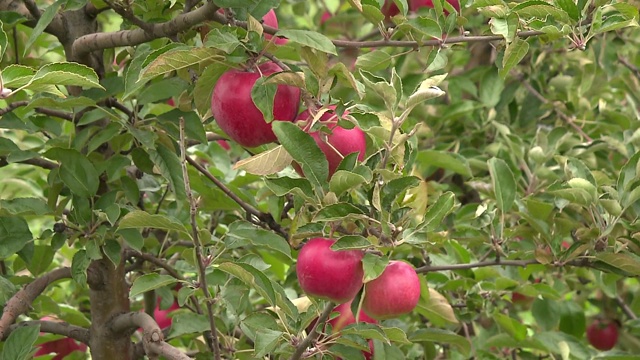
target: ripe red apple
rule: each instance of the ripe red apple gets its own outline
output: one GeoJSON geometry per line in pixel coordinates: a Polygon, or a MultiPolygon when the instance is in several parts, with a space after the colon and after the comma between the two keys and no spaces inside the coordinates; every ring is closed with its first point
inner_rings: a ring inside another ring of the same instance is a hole
{"type": "MultiPolygon", "coordinates": [[[[251,95],[252,87],[259,78],[283,70],[273,62],[267,62],[262,64],[253,72],[230,69],[221,76],[214,87],[211,103],[212,113],[221,129],[233,140],[245,147],[254,147],[276,141],[276,137],[272,130],[272,125],[266,122],[263,115],[253,102],[251,95]]],[[[300,89],[292,86],[278,85],[274,100],[273,113],[275,121],[293,121],[297,113],[300,96],[300,89]]]]}
{"type": "Polygon", "coordinates": [[[297,275],[300,286],[307,295],[324,299],[341,304],[353,299],[362,286],[364,274],[361,261],[365,253],[359,250],[347,250],[335,251],[329,248],[336,240],[324,238],[311,238],[302,248],[298,256],[296,267],[297,275]]]}
{"type": "Polygon", "coordinates": [[[393,1],[394,0],[386,0],[384,4],[381,9],[382,14],[385,15],[385,20],[388,21],[392,17],[397,15],[401,12],[400,11],[398,7],[393,1]]]}
{"type": "MultiPolygon", "coordinates": [[[[64,338],[40,344],[37,351],[34,355],[36,357],[43,355],[52,354],[56,354],[51,360],[61,360],[68,355],[74,351],[86,352],[87,348],[85,344],[76,342],[74,339],[68,338],[64,338]]],[[[40,320],[51,321],[57,321],[56,319],[49,317],[44,317],[40,320]]],[[[41,335],[44,333],[40,333],[41,335]]]]}
{"type": "MultiPolygon", "coordinates": [[[[355,317],[351,309],[353,299],[345,303],[338,305],[332,310],[340,315],[328,321],[328,323],[332,326],[332,330],[334,333],[339,331],[348,325],[356,323],[355,317]]],[[[370,317],[360,309],[359,322],[371,323],[376,324],[378,321],[370,317]]]]}
{"type": "Polygon", "coordinates": [[[417,305],[420,298],[421,291],[419,278],[415,270],[410,264],[399,261],[391,261],[379,277],[365,284],[365,290],[362,308],[366,314],[375,319],[382,320],[396,317],[411,312],[417,305]]]}
{"type": "MultiPolygon", "coordinates": [[[[269,12],[264,15],[262,19],[265,26],[266,25],[277,29],[278,27],[278,22],[277,17],[275,12],[272,8],[269,12]]],[[[284,38],[281,38],[277,37],[275,41],[276,44],[281,45],[286,44],[288,40],[284,38]]],[[[266,34],[265,32],[265,39],[270,40],[273,36],[270,34],[266,34]]]]}
{"type": "Polygon", "coordinates": [[[171,312],[175,310],[180,308],[176,300],[168,309],[161,309],[159,304],[160,298],[157,299],[158,304],[154,310],[154,318],[159,326],[161,328],[165,328],[171,326],[172,322],[172,318],[168,316],[171,312]]]}
{"type": "MultiPolygon", "coordinates": [[[[409,10],[414,12],[423,7],[433,8],[434,7],[433,2],[432,0],[410,0],[409,3],[409,10]]],[[[447,2],[453,6],[456,10],[458,12],[460,12],[460,7],[459,0],[447,0],[447,2]]],[[[448,11],[445,10],[445,14],[448,14],[448,11]]]]}
{"type": "Polygon", "coordinates": [[[590,324],[586,331],[586,335],[589,342],[592,346],[599,350],[606,351],[612,349],[616,345],[618,338],[618,326],[616,322],[612,321],[596,319],[593,323],[590,324]]]}
{"type": "MultiPolygon", "coordinates": [[[[331,134],[327,134],[323,132],[317,131],[309,133],[323,153],[327,159],[329,167],[329,178],[333,175],[344,157],[350,153],[357,152],[359,161],[363,161],[366,153],[366,135],[360,128],[356,127],[348,130],[337,125],[337,118],[334,112],[336,106],[332,105],[327,108],[332,109],[322,114],[320,121],[330,129],[331,134]]],[[[310,114],[309,110],[304,110],[297,118],[297,120],[306,120],[314,118],[310,114]]],[[[300,166],[295,163],[294,167],[301,176],[304,176],[300,166]]]]}

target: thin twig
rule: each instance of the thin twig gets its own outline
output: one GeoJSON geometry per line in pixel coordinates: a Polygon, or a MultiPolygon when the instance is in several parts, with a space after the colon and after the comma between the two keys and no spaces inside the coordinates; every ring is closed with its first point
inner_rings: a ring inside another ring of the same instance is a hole
{"type": "Polygon", "coordinates": [[[154,24],[148,23],[137,17],[133,13],[130,8],[125,8],[120,4],[116,2],[109,0],[102,0],[109,6],[119,15],[133,24],[139,27],[148,33],[151,33],[154,24]]]}
{"type": "Polygon", "coordinates": [[[627,59],[621,55],[618,55],[618,61],[624,65],[626,67],[639,79],[640,79],[640,69],[634,65],[627,59]]]}
{"type": "Polygon", "coordinates": [[[206,332],[205,335],[208,339],[214,355],[215,360],[221,360],[220,348],[218,341],[215,321],[213,307],[215,300],[211,295],[207,284],[206,275],[206,269],[207,265],[204,258],[197,223],[197,204],[194,198],[191,190],[187,167],[186,158],[185,121],[182,116],[179,123],[180,137],[181,161],[186,193],[190,208],[190,215],[194,246],[196,259],[198,264],[200,279],[199,278],[200,286],[204,293],[211,330],[206,332]]]}
{"type": "Polygon", "coordinates": [[[636,314],[633,311],[625,302],[620,295],[617,295],[615,299],[618,305],[629,319],[635,320],[638,318],[636,314]]]}
{"type": "Polygon", "coordinates": [[[297,345],[295,350],[289,360],[299,360],[304,353],[307,349],[320,335],[319,328],[323,328],[329,316],[332,312],[335,306],[336,305],[330,301],[326,306],[322,313],[319,317],[314,327],[304,339],[297,345]]]}
{"type": "Polygon", "coordinates": [[[289,235],[274,219],[269,213],[264,213],[247,203],[229,189],[227,186],[214,176],[205,168],[189,156],[186,156],[186,161],[197,169],[201,173],[216,185],[221,190],[247,212],[250,216],[254,216],[257,218],[269,228],[281,235],[286,239],[289,239],[289,235]]]}
{"type": "Polygon", "coordinates": [[[127,249],[125,252],[125,257],[134,257],[151,263],[163,269],[170,275],[179,280],[184,280],[184,277],[181,275],[171,266],[165,261],[161,259],[157,258],[152,255],[147,253],[141,252],[131,249],[127,249]]]}
{"type": "Polygon", "coordinates": [[[557,115],[566,123],[573,128],[581,136],[589,143],[593,142],[593,140],[590,136],[586,134],[582,128],[576,124],[571,117],[566,114],[554,103],[547,99],[539,92],[528,82],[523,75],[515,72],[512,72],[513,75],[520,80],[525,88],[535,97],[544,104],[552,106],[552,108],[557,115]]]}

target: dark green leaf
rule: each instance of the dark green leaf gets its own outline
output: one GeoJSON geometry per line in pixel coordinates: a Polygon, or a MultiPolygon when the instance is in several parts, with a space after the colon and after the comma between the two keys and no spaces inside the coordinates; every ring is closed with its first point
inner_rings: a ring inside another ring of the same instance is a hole
{"type": "Polygon", "coordinates": [[[4,216],[0,216],[0,259],[4,259],[20,251],[27,243],[33,239],[33,237],[25,218],[14,216],[8,217],[4,216]]]}
{"type": "Polygon", "coordinates": [[[366,238],[360,235],[347,235],[339,238],[330,248],[335,251],[341,250],[360,249],[366,249],[371,247],[373,243],[366,238]]]}
{"type": "Polygon", "coordinates": [[[39,324],[34,326],[29,326],[19,327],[12,331],[4,343],[3,350],[0,355],[0,359],[7,360],[24,360],[31,359],[31,353],[34,345],[39,335],[40,328],[39,324]]]}
{"type": "Polygon", "coordinates": [[[491,177],[493,189],[495,193],[498,208],[505,212],[510,210],[515,200],[517,185],[512,171],[504,160],[496,158],[493,158],[488,161],[489,170],[491,177]]]}
{"type": "Polygon", "coordinates": [[[258,227],[246,221],[236,221],[230,225],[225,237],[225,245],[230,249],[252,245],[259,249],[267,248],[286,256],[287,258],[291,258],[291,251],[288,242],[283,238],[270,231],[258,227]]]}
{"type": "Polygon", "coordinates": [[[276,36],[287,37],[290,41],[327,53],[337,55],[337,51],[331,40],[324,35],[316,32],[305,30],[279,30],[276,34],[276,36]]]}
{"type": "Polygon", "coordinates": [[[176,195],[177,198],[182,199],[186,198],[184,179],[180,162],[177,154],[163,145],[158,143],[155,151],[150,149],[149,153],[150,157],[160,171],[161,175],[171,183],[172,189],[176,195]]]}
{"type": "Polygon", "coordinates": [[[134,297],[143,293],[176,283],[177,281],[175,278],[169,275],[164,275],[152,273],[141,276],[134,281],[131,287],[129,296],[134,297]]]}

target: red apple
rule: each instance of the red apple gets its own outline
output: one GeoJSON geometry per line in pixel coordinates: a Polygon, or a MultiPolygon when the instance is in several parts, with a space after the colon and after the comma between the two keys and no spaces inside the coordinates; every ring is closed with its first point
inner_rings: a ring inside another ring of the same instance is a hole
{"type": "Polygon", "coordinates": [[[168,316],[171,312],[175,310],[180,308],[176,300],[168,309],[161,309],[159,304],[160,298],[157,299],[158,304],[154,310],[154,318],[159,326],[161,328],[165,328],[171,326],[172,322],[172,318],[168,316]]]}
{"type": "Polygon", "coordinates": [[[229,149],[230,151],[230,146],[226,140],[217,140],[218,144],[224,149],[228,151],[229,149]]]}
{"type": "Polygon", "coordinates": [[[392,17],[397,15],[401,12],[400,11],[398,7],[393,1],[394,0],[386,0],[384,4],[381,9],[382,14],[385,15],[385,20],[388,21],[392,17]]]}
{"type": "Polygon", "coordinates": [[[362,308],[366,314],[375,319],[381,320],[385,319],[394,318],[410,312],[417,306],[421,292],[420,281],[415,270],[410,264],[399,261],[391,261],[379,277],[365,284],[365,290],[362,308]]]}
{"type": "Polygon", "coordinates": [[[329,248],[336,240],[324,238],[311,238],[302,248],[298,256],[296,267],[297,275],[300,286],[307,295],[324,299],[341,304],[353,299],[363,285],[363,275],[362,260],[364,253],[359,250],[347,250],[335,251],[329,248]]]}
{"type": "Polygon", "coordinates": [[[169,105],[173,107],[175,107],[175,101],[172,99],[174,98],[170,98],[165,102],[169,105]]]}
{"type": "MultiPolygon", "coordinates": [[[[266,122],[263,115],[253,102],[251,95],[252,87],[259,78],[283,70],[273,62],[267,62],[258,66],[257,70],[252,72],[230,69],[221,76],[214,87],[211,103],[212,113],[221,129],[233,140],[245,147],[254,147],[276,141],[276,137],[272,130],[272,125],[266,122]]],[[[278,85],[274,101],[273,114],[275,121],[293,121],[297,113],[300,96],[300,89],[292,86],[278,85]]]]}
{"type": "MultiPolygon", "coordinates": [[[[351,153],[358,152],[358,161],[363,161],[366,153],[366,134],[359,128],[346,129],[337,125],[337,118],[334,112],[335,106],[332,105],[328,107],[332,111],[328,111],[322,114],[320,121],[330,129],[331,133],[327,134],[319,131],[309,133],[323,153],[327,159],[329,167],[329,178],[333,175],[341,162],[345,156],[351,153]]],[[[310,114],[309,110],[306,110],[297,117],[297,120],[306,120],[314,118],[310,114]]],[[[299,165],[294,167],[301,176],[304,176],[299,165]]]]}
{"type": "MultiPolygon", "coordinates": [[[[333,311],[339,313],[338,316],[328,321],[328,323],[332,326],[332,330],[334,333],[339,331],[346,326],[352,324],[356,323],[355,317],[351,309],[353,299],[345,303],[339,305],[335,307],[333,311]]],[[[371,323],[376,324],[378,321],[370,317],[360,309],[359,322],[371,323]]]]}
{"type": "Polygon", "coordinates": [[[324,11],[321,16],[320,21],[320,25],[322,25],[333,16],[332,15],[329,11],[324,11]]]}
{"type": "MultiPolygon", "coordinates": [[[[432,0],[410,0],[409,3],[409,10],[414,12],[423,7],[433,8],[434,7],[433,2],[432,0]]],[[[460,5],[459,0],[447,0],[447,2],[453,6],[456,10],[456,11],[460,12],[460,5]]],[[[448,14],[448,11],[445,10],[445,14],[448,14]]]]}
{"type": "MultiPolygon", "coordinates": [[[[277,17],[275,12],[272,8],[269,12],[264,15],[262,19],[265,26],[266,25],[277,29],[278,27],[278,22],[277,17]]],[[[288,40],[284,38],[279,38],[278,36],[275,41],[276,44],[281,45],[286,44],[288,40]]],[[[265,39],[270,40],[273,36],[270,34],[266,34],[265,32],[265,39]]]]}
{"type": "Polygon", "coordinates": [[[606,351],[612,349],[616,345],[618,338],[618,326],[616,322],[597,319],[592,323],[590,324],[586,331],[586,336],[590,344],[598,350],[606,351]]]}
{"type": "MultiPolygon", "coordinates": [[[[64,338],[40,344],[37,351],[34,355],[36,357],[43,355],[52,354],[56,354],[51,360],[61,360],[65,357],[71,353],[75,351],[86,352],[87,348],[85,344],[76,342],[74,339],[68,338],[64,338]]],[[[51,321],[58,321],[50,317],[44,317],[40,320],[51,321]]],[[[44,333],[40,333],[41,335],[44,333]]]]}

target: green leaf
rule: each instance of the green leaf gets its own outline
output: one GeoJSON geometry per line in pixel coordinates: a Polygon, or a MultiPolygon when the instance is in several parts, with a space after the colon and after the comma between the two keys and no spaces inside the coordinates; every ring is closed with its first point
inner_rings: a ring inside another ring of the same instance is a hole
{"type": "Polygon", "coordinates": [[[517,185],[513,173],[504,160],[496,158],[493,158],[488,161],[489,170],[492,182],[493,189],[495,193],[498,208],[504,212],[506,212],[510,210],[515,200],[517,185]]]}
{"type": "Polygon", "coordinates": [[[98,173],[93,164],[82,154],[76,150],[71,149],[53,148],[45,153],[45,156],[61,162],[59,173],[61,179],[71,192],[82,197],[90,197],[96,195],[100,182],[98,173]]]}
{"type": "Polygon", "coordinates": [[[384,101],[386,109],[393,112],[396,108],[400,99],[397,97],[397,93],[393,86],[383,79],[369,72],[364,70],[360,70],[359,72],[365,84],[366,88],[370,90],[384,101]]]}
{"type": "Polygon", "coordinates": [[[491,108],[495,107],[500,100],[504,87],[504,81],[500,77],[497,69],[493,68],[487,71],[480,82],[479,95],[480,100],[486,107],[491,108]]]}
{"type": "Polygon", "coordinates": [[[44,245],[35,245],[33,253],[31,257],[27,263],[27,268],[33,276],[38,276],[46,271],[51,264],[55,253],[54,249],[50,246],[44,245]]]}
{"type": "Polygon", "coordinates": [[[190,311],[188,312],[177,312],[172,318],[170,333],[169,332],[168,338],[175,338],[189,334],[201,334],[211,329],[210,323],[206,315],[194,313],[190,311]]]}
{"type": "Polygon", "coordinates": [[[279,253],[291,259],[291,253],[290,246],[284,238],[270,231],[258,227],[246,221],[235,221],[230,225],[225,237],[225,244],[229,249],[233,249],[246,246],[250,244],[254,246],[258,249],[270,249],[279,253]]]}
{"type": "Polygon", "coordinates": [[[141,72],[138,81],[144,81],[171,72],[201,64],[215,61],[220,62],[226,59],[220,54],[219,50],[208,47],[193,47],[188,49],[178,49],[166,52],[160,55],[147,65],[141,72]]]}
{"type": "Polygon", "coordinates": [[[100,85],[98,76],[92,68],[78,63],[62,62],[64,63],[53,63],[42,66],[33,76],[28,83],[16,90],[28,89],[38,91],[46,91],[51,86],[75,86],[105,89],[100,85]]]}
{"type": "Polygon", "coordinates": [[[423,222],[420,226],[420,228],[423,228],[430,232],[434,231],[440,227],[445,217],[453,211],[455,204],[455,196],[452,192],[448,191],[439,196],[435,203],[429,206],[425,215],[425,218],[423,222]]]}
{"type": "Polygon", "coordinates": [[[158,142],[156,150],[149,150],[149,154],[151,159],[159,170],[161,175],[171,183],[173,191],[178,199],[185,199],[186,196],[183,173],[180,161],[176,153],[172,151],[158,142]]]}
{"type": "Polygon", "coordinates": [[[330,54],[337,55],[337,51],[335,46],[329,38],[322,34],[316,32],[305,30],[279,30],[276,34],[276,36],[280,36],[288,38],[292,42],[318,50],[330,54]]]}
{"type": "Polygon", "coordinates": [[[262,176],[274,174],[284,169],[291,164],[293,159],[281,144],[273,148],[255,155],[241,160],[236,163],[233,168],[237,170],[244,170],[249,173],[262,176]]]}
{"type": "Polygon", "coordinates": [[[396,179],[394,179],[388,182],[383,186],[381,194],[382,198],[381,203],[384,209],[389,209],[392,207],[392,203],[398,198],[407,190],[414,187],[418,186],[422,180],[420,178],[413,176],[407,176],[396,179]]]}
{"type": "Polygon", "coordinates": [[[4,30],[4,25],[1,20],[0,23],[0,61],[2,60],[8,44],[8,38],[6,33],[4,30]]]}
{"type": "Polygon", "coordinates": [[[142,235],[138,229],[134,228],[125,229],[120,227],[117,232],[125,241],[130,247],[138,251],[141,251],[144,245],[144,239],[142,235]]]}
{"type": "Polygon", "coordinates": [[[55,17],[62,4],[63,4],[68,0],[56,0],[53,4],[49,5],[41,15],[28,40],[24,45],[24,50],[23,57],[27,56],[29,51],[31,51],[34,43],[37,39],[40,36],[55,17]]]}
{"type": "Polygon", "coordinates": [[[434,289],[428,287],[425,280],[421,278],[421,298],[416,309],[420,314],[428,319],[435,324],[439,324],[439,326],[445,326],[449,324],[458,324],[459,322],[456,317],[453,309],[445,297],[434,289]]]}
{"type": "Polygon", "coordinates": [[[282,197],[289,193],[293,193],[305,199],[310,202],[314,201],[312,188],[310,182],[306,179],[293,178],[287,177],[279,177],[281,178],[265,179],[266,186],[277,196],[282,197]]]}
{"type": "Polygon", "coordinates": [[[366,238],[360,235],[348,235],[340,237],[333,245],[332,243],[331,249],[335,251],[343,250],[360,249],[366,249],[372,246],[372,243],[366,238]]]}
{"type": "Polygon", "coordinates": [[[43,199],[35,198],[15,198],[8,200],[0,200],[0,215],[20,215],[18,216],[35,215],[40,216],[53,214],[45,201],[43,199]]]}
{"type": "Polygon", "coordinates": [[[190,236],[190,234],[186,227],[178,220],[169,216],[158,214],[150,214],[144,211],[138,210],[134,210],[123,217],[120,221],[118,228],[118,230],[132,228],[151,228],[160,229],[168,231],[177,231],[190,236]]]}
{"type": "Polygon", "coordinates": [[[293,318],[297,317],[297,309],[286,296],[282,287],[278,284],[270,280],[263,272],[248,264],[244,263],[236,263],[227,262],[217,265],[219,269],[243,281],[246,285],[255,290],[272,306],[277,307],[285,312],[289,316],[293,318]]]}
{"type": "Polygon", "coordinates": [[[18,288],[12,283],[8,280],[2,276],[0,276],[0,307],[4,307],[6,303],[18,290],[18,288]]]}
{"type": "Polygon", "coordinates": [[[4,343],[0,359],[7,360],[26,360],[32,358],[31,354],[35,343],[38,338],[40,330],[39,324],[34,326],[25,326],[17,327],[8,337],[4,343]]]}
{"type": "Polygon", "coordinates": [[[282,145],[293,158],[297,162],[301,165],[306,178],[309,180],[314,187],[322,189],[327,184],[328,172],[328,161],[312,137],[293,123],[282,121],[278,121],[273,124],[273,130],[282,145]]]}
{"type": "Polygon", "coordinates": [[[325,207],[318,211],[314,217],[314,221],[330,221],[343,220],[348,217],[352,216],[365,215],[363,210],[349,203],[337,203],[325,207]]]}
{"type": "MultiPolygon", "coordinates": [[[[274,119],[273,111],[274,105],[274,101],[277,89],[277,84],[266,84],[268,77],[259,77],[251,89],[251,94],[252,100],[255,105],[262,113],[266,122],[271,123],[274,119]]],[[[279,120],[290,120],[288,119],[276,119],[279,120]]]]}
{"type": "Polygon", "coordinates": [[[21,217],[13,216],[8,217],[6,216],[0,216],[0,259],[4,259],[14,254],[23,249],[26,244],[34,238],[25,219],[21,217]]]}
{"type": "Polygon", "coordinates": [[[91,260],[87,254],[86,250],[82,249],[75,253],[72,260],[71,271],[72,277],[78,284],[82,286],[86,286],[87,280],[87,270],[90,264],[91,260]]]}
{"type": "Polygon", "coordinates": [[[557,3],[560,7],[563,10],[568,14],[571,19],[577,22],[580,18],[580,12],[574,0],[557,0],[557,3]]]}
{"type": "Polygon", "coordinates": [[[548,299],[535,299],[532,305],[531,310],[532,314],[539,325],[545,330],[552,330],[558,325],[560,317],[560,313],[559,304],[555,301],[548,299]]]}
{"type": "Polygon", "coordinates": [[[386,69],[391,65],[391,55],[383,50],[376,50],[364,54],[358,57],[356,61],[355,66],[359,69],[363,69],[369,71],[377,71],[381,70],[386,69]]]}
{"type": "Polygon", "coordinates": [[[207,41],[205,42],[205,46],[215,48],[223,51],[227,54],[231,54],[237,47],[241,45],[236,32],[226,27],[221,28],[215,28],[206,35],[207,41]]]}
{"type": "Polygon", "coordinates": [[[362,175],[351,172],[342,170],[338,170],[331,178],[329,184],[329,189],[333,192],[338,196],[339,196],[348,191],[359,188],[363,184],[368,183],[371,179],[367,179],[362,175]]]}
{"type": "Polygon", "coordinates": [[[362,260],[364,273],[364,281],[365,283],[375,279],[381,275],[386,268],[389,263],[389,258],[385,256],[378,256],[370,253],[366,253],[362,260]]]}
{"type": "Polygon", "coordinates": [[[563,332],[580,338],[585,332],[586,328],[586,320],[584,310],[583,308],[574,302],[568,302],[560,304],[560,314],[559,329],[563,332]]]}
{"type": "Polygon", "coordinates": [[[527,41],[516,37],[511,43],[507,45],[505,52],[503,57],[502,66],[499,70],[499,74],[502,79],[505,79],[513,67],[520,63],[521,60],[525,57],[529,50],[529,45],[527,41]]]}
{"type": "Polygon", "coordinates": [[[472,173],[467,159],[461,155],[453,152],[434,150],[422,150],[417,154],[416,163],[423,165],[428,165],[449,170],[467,177],[471,177],[472,173]]]}
{"type": "Polygon", "coordinates": [[[413,343],[426,342],[431,342],[441,344],[448,344],[455,348],[465,356],[469,356],[471,349],[469,341],[465,337],[458,335],[451,331],[442,329],[430,328],[425,329],[420,329],[414,333],[412,335],[409,340],[413,343]]]}
{"type": "Polygon", "coordinates": [[[527,328],[520,321],[500,313],[494,312],[493,317],[496,321],[500,328],[507,333],[516,340],[521,341],[525,339],[527,334],[527,328]]]}
{"type": "Polygon", "coordinates": [[[164,275],[153,273],[151,274],[146,274],[134,280],[134,281],[131,287],[129,296],[134,297],[149,291],[153,290],[176,283],[177,279],[169,275],[164,275]]]}
{"type": "Polygon", "coordinates": [[[257,358],[264,358],[268,354],[274,351],[278,345],[280,340],[283,336],[285,332],[273,330],[267,328],[257,329],[254,350],[254,356],[257,358]]]}
{"type": "Polygon", "coordinates": [[[570,23],[570,17],[564,10],[555,7],[539,0],[534,0],[521,3],[511,9],[512,11],[517,13],[521,18],[535,18],[546,21],[548,16],[553,16],[558,21],[565,23],[570,23]]]}
{"type": "Polygon", "coordinates": [[[619,253],[600,253],[596,255],[596,259],[622,271],[632,276],[640,276],[640,257],[631,254],[619,253]]]}

